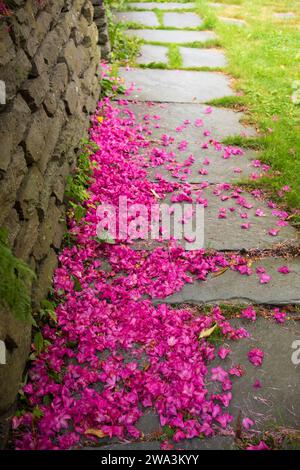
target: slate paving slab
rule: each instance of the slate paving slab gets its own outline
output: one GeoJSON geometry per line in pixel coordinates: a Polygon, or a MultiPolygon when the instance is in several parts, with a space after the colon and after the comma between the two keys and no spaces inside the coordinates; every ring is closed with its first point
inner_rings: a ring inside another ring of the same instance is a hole
{"type": "Polygon", "coordinates": [[[198,304],[199,305],[206,303],[211,304],[223,302],[238,303],[247,303],[275,305],[300,304],[300,258],[286,260],[282,258],[266,258],[256,261],[251,268],[255,274],[255,269],[259,266],[263,266],[272,278],[269,284],[260,284],[257,274],[249,276],[241,275],[233,270],[228,270],[220,276],[215,277],[211,276],[204,282],[196,281],[192,284],[186,284],[181,291],[162,300],[156,299],[156,302],[162,302],[175,305],[182,303],[198,304]],[[287,276],[277,272],[277,268],[283,265],[289,266],[292,271],[287,276]]]}
{"type": "MultiPolygon", "coordinates": [[[[180,441],[179,443],[173,443],[174,449],[181,450],[231,450],[235,449],[233,437],[229,436],[216,436],[211,438],[205,439],[193,439],[180,441]]],[[[122,444],[116,444],[109,446],[101,447],[100,449],[129,451],[130,450],[156,450],[161,449],[161,441],[150,441],[148,442],[138,442],[122,444]]]]}
{"type": "Polygon", "coordinates": [[[167,64],[168,62],[168,58],[167,54],[168,52],[168,48],[166,47],[160,46],[146,45],[142,45],[140,51],[140,53],[136,61],[136,62],[140,64],[161,63],[167,64]]]}
{"type": "Polygon", "coordinates": [[[278,19],[288,20],[291,19],[295,18],[296,15],[292,12],[282,12],[278,13],[274,13],[274,15],[273,16],[278,19]]]}
{"type": "Polygon", "coordinates": [[[220,73],[188,71],[164,70],[157,70],[153,69],[149,70],[134,69],[128,70],[120,68],[119,75],[125,79],[125,84],[129,87],[133,82],[136,84],[135,91],[127,99],[132,100],[162,102],[197,103],[206,102],[216,98],[220,98],[226,96],[231,96],[234,94],[230,86],[230,82],[228,78],[220,73]]]}
{"type": "Polygon", "coordinates": [[[190,67],[224,67],[226,64],[226,59],[224,53],[216,49],[206,49],[196,48],[180,47],[179,49],[183,60],[183,67],[189,68],[190,67]]]}
{"type": "Polygon", "coordinates": [[[182,28],[182,29],[187,28],[191,28],[201,26],[203,23],[202,19],[195,13],[185,12],[187,13],[165,12],[163,18],[163,23],[165,27],[182,28]]]}
{"type": "Polygon", "coordinates": [[[211,31],[197,31],[177,30],[141,29],[136,30],[129,30],[125,31],[125,34],[130,37],[138,37],[146,41],[151,42],[161,42],[183,44],[197,42],[204,42],[216,39],[217,37],[215,33],[211,31]]]}
{"type": "MultiPolygon", "coordinates": [[[[252,208],[247,210],[241,207],[233,198],[223,201],[215,195],[216,185],[209,185],[202,193],[196,192],[208,204],[204,211],[203,219],[198,219],[196,229],[195,224],[196,217],[188,217],[187,221],[192,220],[193,233],[189,229],[189,225],[182,224],[181,219],[188,213],[191,208],[190,202],[176,202],[171,200],[172,194],[168,193],[164,199],[159,200],[160,204],[164,203],[176,210],[175,213],[180,210],[177,229],[178,233],[178,244],[188,250],[203,248],[224,251],[234,251],[260,249],[260,250],[273,249],[280,244],[288,244],[295,247],[299,247],[299,236],[297,230],[290,226],[282,227],[276,236],[271,236],[268,231],[274,228],[278,219],[273,215],[265,202],[256,200],[253,196],[247,193],[242,193],[247,203],[252,204],[252,208]],[[196,240],[196,245],[185,240],[185,234],[196,240]],[[263,210],[265,217],[260,217],[256,215],[257,209],[263,210]],[[226,218],[219,218],[221,208],[225,213],[226,218]],[[251,226],[247,229],[242,227],[245,223],[251,226]],[[247,219],[243,218],[246,213],[247,219]]],[[[278,279],[283,283],[282,287],[275,284],[275,290],[273,302],[268,296],[264,297],[267,291],[258,286],[257,303],[261,297],[262,303],[286,303],[286,296],[290,296],[287,301],[292,302],[293,298],[297,303],[300,295],[300,283],[298,262],[293,267],[293,272],[286,278],[280,273],[273,278],[278,279]],[[285,289],[289,282],[291,283],[290,291],[285,289]],[[278,287],[283,291],[277,292],[278,287]]],[[[246,293],[251,287],[251,281],[256,286],[259,279],[232,277],[231,273],[226,273],[230,282],[224,285],[224,292],[217,293],[215,287],[211,293],[209,284],[204,288],[201,283],[202,290],[199,295],[203,296],[203,302],[209,302],[219,298],[223,300],[233,300],[242,295],[239,282],[244,283],[246,293]]],[[[139,250],[152,250],[161,242],[143,240],[142,242],[137,242],[133,248],[139,250]]],[[[198,289],[186,286],[174,302],[192,300],[189,288],[198,295],[198,289]]],[[[170,214],[170,235],[174,236],[175,215],[170,214]]],[[[224,275],[218,280],[214,280],[214,286],[225,279],[224,275]]],[[[163,224],[166,230],[167,222],[163,224]]],[[[274,268],[278,267],[274,261],[274,268]]],[[[168,234],[164,236],[169,240],[168,234]]],[[[194,196],[193,201],[197,201],[194,196]]]]}
{"type": "Polygon", "coordinates": [[[242,27],[246,26],[246,22],[245,21],[241,19],[231,18],[223,17],[219,17],[220,20],[225,23],[231,25],[233,25],[237,26],[242,27]]]}
{"type": "Polygon", "coordinates": [[[119,450],[123,451],[138,450],[160,450],[161,446],[161,442],[159,441],[151,441],[149,442],[138,442],[113,444],[108,446],[104,446],[94,450],[119,450]]]}
{"type": "MultiPolygon", "coordinates": [[[[195,162],[189,168],[185,182],[195,184],[203,182],[207,182],[213,184],[224,182],[236,182],[243,178],[250,176],[253,171],[252,162],[256,155],[253,151],[245,151],[245,155],[225,160],[213,149],[205,150],[198,145],[189,145],[189,152],[176,151],[176,162],[174,165],[175,170],[174,174],[176,174],[176,169],[177,163],[182,163],[186,161],[192,153],[195,158],[195,162]],[[204,164],[207,159],[210,161],[209,166],[204,164]],[[209,173],[200,173],[204,169],[209,173]]],[[[157,174],[164,177],[165,181],[177,182],[179,178],[172,175],[172,169],[169,169],[171,163],[166,164],[155,168],[148,168],[148,176],[151,181],[157,181],[157,174]]]]}
{"type": "Polygon", "coordinates": [[[128,7],[134,9],[138,9],[151,10],[155,9],[164,10],[173,10],[190,9],[194,9],[195,7],[195,3],[193,2],[182,3],[174,2],[163,3],[153,2],[130,2],[129,4],[128,2],[128,7]]]}
{"type": "MultiPolygon", "coordinates": [[[[241,193],[247,204],[251,205],[251,209],[246,209],[240,205],[235,197],[231,197],[234,193],[234,189],[227,191],[222,191],[220,195],[215,192],[219,190],[218,185],[211,185],[199,192],[199,185],[193,185],[192,196],[193,202],[196,202],[198,196],[207,201],[207,206],[204,211],[204,222],[197,229],[197,240],[201,240],[201,235],[204,231],[204,248],[228,251],[235,251],[257,249],[271,249],[280,243],[289,243],[294,246],[299,247],[299,235],[297,230],[290,225],[281,228],[276,236],[271,236],[268,230],[276,228],[277,217],[275,217],[265,201],[256,199],[250,194],[246,192],[241,193]],[[258,209],[263,210],[264,216],[262,217],[255,215],[258,209]],[[226,218],[219,218],[220,209],[225,212],[226,218]],[[250,229],[242,228],[245,223],[250,225],[250,229]],[[228,196],[229,200],[221,200],[222,196],[228,196]],[[243,217],[247,214],[247,218],[243,217]],[[229,209],[232,208],[233,212],[229,209]]],[[[289,282],[294,283],[298,280],[298,284],[292,286],[292,289],[299,290],[300,284],[300,278],[295,274],[291,274],[288,278],[289,282]]],[[[172,205],[170,192],[161,202],[172,205]]],[[[184,239],[178,241],[182,246],[187,247],[187,243],[184,239]]],[[[178,203],[182,208],[182,213],[184,213],[184,204],[191,204],[186,202],[182,203],[178,203]]],[[[171,215],[171,228],[173,225],[174,216],[171,215]]],[[[283,275],[280,275],[278,279],[282,279],[283,275]]],[[[285,296],[286,292],[279,294],[285,296]]],[[[297,264],[295,268],[298,273],[297,264]]]]}
{"type": "Polygon", "coordinates": [[[224,3],[210,2],[209,1],[208,5],[213,8],[223,8],[228,5],[225,4],[224,6],[224,3]]]}
{"type": "Polygon", "coordinates": [[[244,117],[243,113],[227,109],[215,107],[211,107],[211,113],[206,113],[207,105],[190,103],[181,104],[175,103],[153,103],[150,108],[146,102],[131,103],[127,106],[135,114],[137,121],[145,123],[144,118],[145,115],[161,117],[158,121],[152,120],[154,125],[150,127],[155,138],[160,138],[162,134],[166,134],[174,136],[179,140],[185,139],[189,142],[200,143],[206,141],[210,138],[220,141],[225,138],[232,135],[237,135],[256,136],[255,130],[251,127],[245,127],[241,122],[244,117]],[[182,125],[187,118],[191,122],[179,132],[175,129],[182,125]],[[204,124],[200,127],[196,127],[195,123],[197,119],[201,119],[204,124]],[[208,138],[203,134],[206,129],[211,133],[208,138]],[[159,125],[159,129],[154,126],[159,125]]]}
{"type": "Polygon", "coordinates": [[[242,364],[245,369],[245,375],[234,381],[232,390],[233,398],[228,411],[237,418],[239,411],[245,417],[252,419],[255,423],[254,430],[266,430],[271,424],[299,429],[300,425],[300,396],[299,392],[300,382],[300,367],[292,363],[292,353],[295,351],[292,346],[293,342],[300,339],[300,322],[289,321],[284,325],[279,325],[269,320],[259,317],[255,323],[244,320],[235,321],[237,327],[244,327],[251,333],[252,338],[234,342],[228,342],[233,352],[223,361],[224,365],[242,364]],[[247,352],[253,348],[261,348],[265,354],[262,367],[254,367],[247,359],[247,352]],[[262,387],[257,389],[252,388],[256,379],[260,380],[262,387]]]}
{"type": "Polygon", "coordinates": [[[115,12],[113,16],[115,22],[127,23],[131,22],[132,23],[136,23],[141,24],[145,26],[155,27],[159,26],[159,23],[156,15],[154,12],[148,11],[137,12],[133,11],[131,11],[126,12],[115,12]]]}
{"type": "MultiPolygon", "coordinates": [[[[236,113],[231,110],[226,109],[212,108],[212,113],[205,114],[206,106],[195,104],[178,104],[172,103],[165,105],[155,103],[150,107],[145,103],[131,103],[125,107],[129,109],[135,114],[137,122],[145,124],[144,117],[156,116],[146,128],[152,133],[148,136],[145,132],[145,137],[151,140],[153,146],[158,147],[166,151],[175,153],[177,163],[183,163],[192,154],[196,159],[191,167],[186,181],[190,183],[198,183],[204,181],[214,183],[238,180],[254,172],[253,161],[258,158],[257,153],[251,150],[244,150],[244,154],[227,159],[222,158],[223,154],[211,146],[202,149],[202,144],[212,138],[219,141],[233,134],[253,135],[253,129],[244,127],[240,121],[243,117],[243,113],[236,113]],[[165,134],[175,139],[167,148],[162,145],[162,138],[165,134]],[[188,142],[187,150],[178,150],[179,143],[184,140],[188,142]],[[203,120],[203,127],[196,127],[194,124],[198,118],[203,120]],[[185,127],[181,125],[188,116],[191,123],[185,127]],[[208,174],[200,174],[199,172],[203,168],[207,169],[208,174]],[[209,165],[204,164],[206,158],[209,158],[209,165]],[[175,132],[180,126],[184,128],[179,132],[175,132]],[[207,131],[210,133],[208,137],[204,135],[207,131]]],[[[148,173],[150,179],[155,182],[157,173],[164,176],[167,181],[178,181],[167,168],[163,168],[170,163],[166,161],[165,165],[149,168],[148,173]]]]}

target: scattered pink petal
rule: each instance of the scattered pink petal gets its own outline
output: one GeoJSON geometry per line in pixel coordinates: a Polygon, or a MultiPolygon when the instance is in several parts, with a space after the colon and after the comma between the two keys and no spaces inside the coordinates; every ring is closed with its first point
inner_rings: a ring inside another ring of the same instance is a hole
{"type": "Polygon", "coordinates": [[[221,347],[220,348],[218,352],[219,357],[224,360],[229,354],[230,354],[231,350],[230,348],[224,347],[223,346],[221,347]]]}
{"type": "Polygon", "coordinates": [[[286,317],[286,313],[281,311],[280,310],[279,308],[275,308],[273,311],[273,315],[277,323],[281,324],[285,323],[286,317]]]}
{"type": "Polygon", "coordinates": [[[254,306],[250,306],[245,309],[241,311],[241,313],[242,317],[248,319],[252,321],[255,321],[256,319],[256,310],[252,307],[254,306]]]}
{"type": "Polygon", "coordinates": [[[255,379],[254,383],[253,384],[253,388],[258,389],[262,387],[261,383],[259,379],[255,379]]]}
{"type": "Polygon", "coordinates": [[[271,276],[267,274],[262,274],[260,277],[260,283],[263,284],[268,284],[271,280],[271,276]]]}
{"type": "Polygon", "coordinates": [[[290,268],[289,270],[288,266],[282,265],[284,266],[279,267],[277,271],[282,274],[289,274],[290,272],[290,268]]]}
{"type": "Polygon", "coordinates": [[[257,348],[254,348],[248,352],[248,358],[251,363],[256,367],[258,367],[262,365],[263,360],[264,356],[264,352],[261,350],[257,348]]]}
{"type": "Polygon", "coordinates": [[[270,450],[270,449],[264,441],[260,441],[258,445],[251,445],[246,448],[246,450],[270,450]]]}
{"type": "Polygon", "coordinates": [[[249,418],[245,418],[242,420],[242,424],[245,429],[248,430],[254,425],[254,422],[249,418]]]}

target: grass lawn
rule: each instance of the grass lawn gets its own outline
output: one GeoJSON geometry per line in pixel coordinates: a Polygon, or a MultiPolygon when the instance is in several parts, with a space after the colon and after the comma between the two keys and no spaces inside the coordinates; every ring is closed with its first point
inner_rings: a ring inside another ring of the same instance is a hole
{"type": "MultiPolygon", "coordinates": [[[[289,185],[293,191],[286,193],[286,199],[290,207],[300,208],[300,135],[299,131],[300,91],[300,66],[300,46],[299,12],[300,2],[287,0],[237,0],[219,1],[225,5],[221,8],[211,8],[206,1],[196,0],[197,10],[206,20],[217,33],[220,39],[220,43],[226,52],[228,63],[227,71],[236,79],[234,85],[237,91],[242,92],[241,104],[246,107],[249,122],[255,125],[263,136],[261,140],[262,152],[262,159],[272,165],[273,170],[279,174],[271,180],[262,181],[258,184],[266,184],[277,190],[285,185],[289,185]],[[247,27],[238,27],[227,25],[217,19],[217,15],[227,17],[244,19],[247,23],[247,27]],[[274,12],[294,12],[295,17],[287,20],[280,19],[274,16],[274,12]]],[[[229,106],[238,106],[236,102],[228,102],[222,103],[229,106]]],[[[243,144],[237,138],[237,144],[243,144]]]]}
{"type": "MultiPolygon", "coordinates": [[[[274,196],[284,186],[289,185],[292,191],[284,193],[284,198],[290,208],[300,208],[300,135],[299,131],[300,91],[300,25],[299,21],[300,1],[294,0],[218,0],[223,6],[213,8],[206,0],[195,0],[195,9],[203,19],[205,28],[214,30],[218,36],[217,44],[225,50],[229,65],[224,70],[234,78],[233,85],[239,96],[232,99],[219,100],[213,104],[245,110],[247,122],[255,126],[259,133],[259,138],[253,143],[239,136],[231,138],[231,143],[246,146],[253,146],[261,148],[261,160],[272,165],[275,177],[263,179],[250,184],[261,185],[274,191],[274,196]],[[219,17],[243,19],[248,24],[244,27],[229,25],[222,22],[219,17]],[[295,15],[287,19],[277,18],[274,13],[291,12],[295,15]]],[[[177,46],[171,46],[169,51],[170,67],[177,68],[181,62],[177,46]]],[[[164,13],[154,10],[160,19],[164,13]]],[[[122,7],[126,9],[126,2],[121,0],[122,7]]],[[[205,43],[199,46],[206,47],[205,43]]]]}

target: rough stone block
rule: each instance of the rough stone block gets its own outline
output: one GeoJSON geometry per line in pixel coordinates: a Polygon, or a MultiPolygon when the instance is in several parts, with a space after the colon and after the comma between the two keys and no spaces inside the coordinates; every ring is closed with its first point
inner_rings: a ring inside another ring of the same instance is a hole
{"type": "Polygon", "coordinates": [[[88,22],[88,24],[91,24],[93,22],[94,14],[94,8],[90,1],[86,2],[82,9],[82,14],[88,22]]]}
{"type": "Polygon", "coordinates": [[[0,29],[0,67],[2,67],[12,61],[15,56],[16,53],[14,44],[9,33],[8,34],[7,28],[3,24],[0,29]]]}
{"type": "Polygon", "coordinates": [[[4,178],[1,182],[1,186],[0,193],[1,201],[0,224],[4,221],[13,207],[15,202],[17,191],[23,179],[27,172],[27,167],[22,148],[18,147],[16,151],[14,152],[11,163],[6,173],[4,178]]]}
{"type": "Polygon", "coordinates": [[[67,65],[64,63],[58,63],[53,69],[50,78],[50,89],[48,92],[44,101],[44,106],[46,111],[49,116],[53,116],[55,113],[62,94],[65,90],[68,82],[69,75],[67,65]]]}
{"type": "Polygon", "coordinates": [[[48,163],[52,156],[60,134],[61,133],[61,129],[66,119],[66,115],[61,102],[57,111],[53,118],[49,118],[48,123],[48,132],[45,139],[45,143],[43,151],[41,157],[38,162],[38,166],[41,172],[44,173],[46,169],[48,163]]]}
{"type": "Polygon", "coordinates": [[[13,148],[14,148],[13,142],[13,138],[12,134],[9,129],[5,126],[1,127],[1,115],[0,118],[0,153],[1,157],[0,162],[0,170],[5,171],[6,171],[11,161],[13,148]]]}
{"type": "Polygon", "coordinates": [[[33,213],[35,213],[35,210],[38,205],[39,198],[44,184],[43,178],[41,173],[37,167],[33,166],[28,173],[24,180],[18,195],[18,204],[22,212],[22,216],[26,219],[31,218],[33,213]]]}
{"type": "Polygon", "coordinates": [[[89,23],[88,22],[84,16],[81,16],[78,20],[76,27],[73,28],[72,32],[71,37],[74,41],[76,46],[77,46],[82,43],[83,39],[87,33],[89,27],[89,23]]]}
{"type": "Polygon", "coordinates": [[[73,114],[77,112],[78,110],[80,95],[80,89],[79,84],[74,81],[70,82],[67,88],[64,100],[65,100],[66,108],[68,114],[73,114]]]}
{"type": "Polygon", "coordinates": [[[6,412],[13,404],[21,382],[23,372],[29,351],[31,334],[31,322],[27,323],[16,319],[8,309],[1,306],[0,309],[0,340],[6,342],[6,365],[0,365],[0,415],[6,412]]]}
{"type": "Polygon", "coordinates": [[[48,33],[34,58],[33,62],[34,66],[33,72],[37,75],[39,75],[53,67],[56,63],[61,50],[63,46],[67,39],[66,34],[62,26],[58,26],[48,33]]]}
{"type": "Polygon", "coordinates": [[[33,254],[36,260],[38,261],[44,258],[50,252],[50,247],[53,243],[54,239],[56,240],[56,245],[58,244],[57,240],[59,240],[58,232],[65,231],[62,228],[62,224],[60,224],[61,211],[56,205],[54,196],[50,200],[45,219],[40,226],[38,238],[33,250],[33,254]]]}
{"type": "Polygon", "coordinates": [[[33,289],[33,307],[38,309],[40,303],[46,296],[49,290],[50,285],[51,287],[53,273],[57,265],[57,257],[55,251],[51,248],[49,254],[45,260],[40,264],[37,274],[37,280],[34,284],[33,289]]]}
{"type": "Polygon", "coordinates": [[[31,31],[31,33],[28,38],[26,45],[26,50],[31,57],[36,53],[42,41],[49,30],[52,21],[52,17],[47,11],[42,11],[36,19],[34,23],[34,27],[31,31]]]}
{"type": "Polygon", "coordinates": [[[15,242],[14,251],[15,256],[21,259],[26,262],[27,262],[34,246],[36,242],[38,233],[39,219],[36,209],[31,215],[30,219],[24,222],[18,235],[15,242]]]}
{"type": "Polygon", "coordinates": [[[30,128],[25,141],[26,147],[26,158],[29,163],[38,162],[45,150],[45,144],[46,140],[49,130],[49,118],[45,112],[42,108],[34,114],[33,121],[30,128]]]}
{"type": "Polygon", "coordinates": [[[22,87],[21,92],[24,99],[32,111],[36,111],[43,101],[47,92],[49,88],[49,80],[48,75],[45,73],[34,79],[27,80],[22,87]]]}
{"type": "Polygon", "coordinates": [[[22,83],[27,79],[31,71],[32,67],[31,63],[22,49],[19,49],[16,54],[11,61],[4,66],[0,68],[0,79],[6,82],[6,88],[7,102],[13,99],[22,83]]]}
{"type": "Polygon", "coordinates": [[[7,217],[4,221],[3,226],[7,228],[8,232],[8,242],[10,247],[13,247],[15,239],[19,232],[21,227],[20,226],[20,222],[19,217],[17,211],[13,208],[10,212],[7,217]]]}
{"type": "Polygon", "coordinates": [[[71,74],[75,73],[78,77],[79,76],[81,69],[81,64],[79,63],[79,59],[77,51],[78,51],[73,39],[71,39],[67,44],[62,54],[62,58],[66,63],[71,74]]]}

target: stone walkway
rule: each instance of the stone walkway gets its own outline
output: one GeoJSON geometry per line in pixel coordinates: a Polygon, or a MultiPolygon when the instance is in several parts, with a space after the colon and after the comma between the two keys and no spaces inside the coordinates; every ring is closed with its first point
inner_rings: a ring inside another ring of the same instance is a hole
{"type": "Polygon", "coordinates": [[[209,105],[212,99],[235,95],[231,78],[223,69],[227,60],[221,49],[205,48],[205,42],[216,39],[215,32],[203,30],[203,23],[188,3],[188,11],[181,11],[184,3],[131,3],[131,11],[115,13],[115,21],[138,22],[139,28],[127,32],[145,40],[135,68],[123,67],[119,72],[126,85],[126,94],[111,100],[106,98],[100,103],[92,122],[90,136],[98,148],[92,156],[93,176],[86,205],[86,215],[69,229],[75,245],[65,247],[60,256],[61,263],[55,274],[54,293],[57,297],[56,322],[45,327],[43,334],[50,344],[30,366],[28,383],[23,389],[36,413],[15,419],[16,447],[23,449],[83,448],[90,449],[171,449],[236,449],[236,432],[243,425],[243,436],[261,439],[264,431],[283,427],[300,428],[299,366],[297,362],[300,334],[299,312],[300,296],[300,265],[298,232],[290,223],[288,214],[257,189],[250,192],[236,183],[242,178],[256,178],[269,173],[270,167],[261,163],[257,151],[225,145],[224,140],[233,135],[256,136],[255,129],[245,126],[243,113],[209,105]],[[179,240],[177,246],[156,236],[153,240],[118,240],[110,245],[99,237],[97,207],[107,202],[117,209],[120,195],[151,210],[154,203],[195,202],[204,207],[204,250],[188,250],[191,239],[179,240]],[[183,60],[180,70],[173,70],[168,60],[170,47],[176,47],[183,60]],[[154,68],[157,62],[163,62],[167,68],[154,68]],[[206,70],[185,70],[205,65],[206,70]],[[250,421],[252,435],[246,433],[250,421]],[[39,405],[43,412],[38,422],[39,405]],[[154,9],[161,8],[161,14],[156,15],[154,9]]]}
{"type": "MultiPolygon", "coordinates": [[[[250,265],[253,272],[262,265],[272,280],[266,285],[259,282],[259,275],[246,277],[230,270],[217,277],[211,275],[205,282],[199,281],[185,285],[181,291],[163,299],[154,299],[154,304],[167,303],[177,306],[189,304],[198,305],[218,303],[233,304],[291,305],[300,304],[300,257],[285,258],[284,253],[297,252],[299,245],[298,233],[290,224],[279,229],[278,216],[263,197],[258,197],[255,193],[244,195],[248,202],[243,210],[223,187],[225,183],[233,183],[238,179],[268,170],[259,163],[259,156],[255,151],[242,149],[242,154],[226,159],[217,147],[209,143],[210,138],[219,142],[231,135],[255,136],[255,130],[242,125],[243,114],[227,109],[213,107],[207,110],[207,104],[211,99],[234,95],[229,76],[218,72],[134,68],[129,70],[124,68],[119,71],[128,87],[135,83],[134,92],[127,98],[132,101],[129,107],[141,124],[149,110],[148,102],[152,102],[151,115],[160,115],[159,125],[151,127],[151,139],[157,146],[162,145],[162,134],[170,136],[174,139],[167,150],[176,153],[175,163],[148,168],[150,180],[155,181],[158,176],[174,182],[183,175],[178,168],[182,168],[190,155],[194,155],[194,160],[183,180],[192,184],[196,195],[199,188],[208,204],[205,214],[205,247],[212,249],[248,254],[255,250],[254,262],[250,265]],[[291,273],[285,276],[278,271],[279,266],[288,264],[291,273]],[[249,229],[243,229],[241,216],[244,211],[249,229]],[[203,120],[204,127],[199,128],[192,125],[198,119],[203,120]],[[218,218],[220,209],[226,211],[226,219],[218,218]],[[178,150],[182,141],[188,142],[186,149],[178,150]],[[269,235],[275,227],[276,236],[269,235]],[[182,125],[188,119],[192,124],[182,125]],[[208,182],[207,187],[202,187],[203,182],[208,182]],[[205,167],[205,158],[210,163],[205,167]]],[[[296,428],[300,425],[299,371],[291,360],[291,345],[300,335],[300,325],[291,319],[284,327],[263,318],[259,318],[254,324],[246,327],[252,336],[248,341],[232,345],[233,354],[227,364],[243,363],[249,345],[262,348],[266,353],[266,360],[258,372],[249,364],[245,376],[234,385],[230,412],[237,418],[240,413],[245,414],[256,422],[256,430],[263,430],[271,423],[276,426],[284,425],[296,428]],[[264,387],[255,390],[252,386],[255,379],[260,379],[264,387]]],[[[168,64],[168,47],[170,43],[178,45],[182,60],[182,68],[197,67],[225,67],[226,59],[222,50],[188,47],[187,43],[208,41],[216,38],[215,32],[197,30],[203,23],[194,12],[180,12],[181,8],[193,9],[193,4],[159,3],[130,3],[130,12],[117,13],[115,17],[117,21],[136,22],[143,26],[135,30],[129,29],[126,34],[139,37],[147,43],[143,45],[137,63],[146,65],[154,62],[168,64]],[[163,11],[163,24],[159,24],[154,8],[163,11]],[[158,29],[162,26],[181,30],[158,29]],[[159,42],[159,46],[148,44],[159,42]]],[[[222,436],[203,441],[196,439],[182,442],[176,447],[187,449],[223,449],[234,448],[233,438],[222,436]]],[[[118,449],[159,449],[161,443],[152,441],[129,444],[114,444],[105,448],[118,449]]],[[[154,414],[144,416],[141,428],[146,437],[159,430],[159,422],[154,414]]],[[[223,18],[226,22],[244,26],[246,22],[223,18]]],[[[236,324],[245,327],[245,320],[236,319],[236,324]]],[[[218,8],[220,4],[212,4],[211,8],[218,8]]],[[[215,359],[215,365],[220,365],[220,360],[215,359]]]]}

